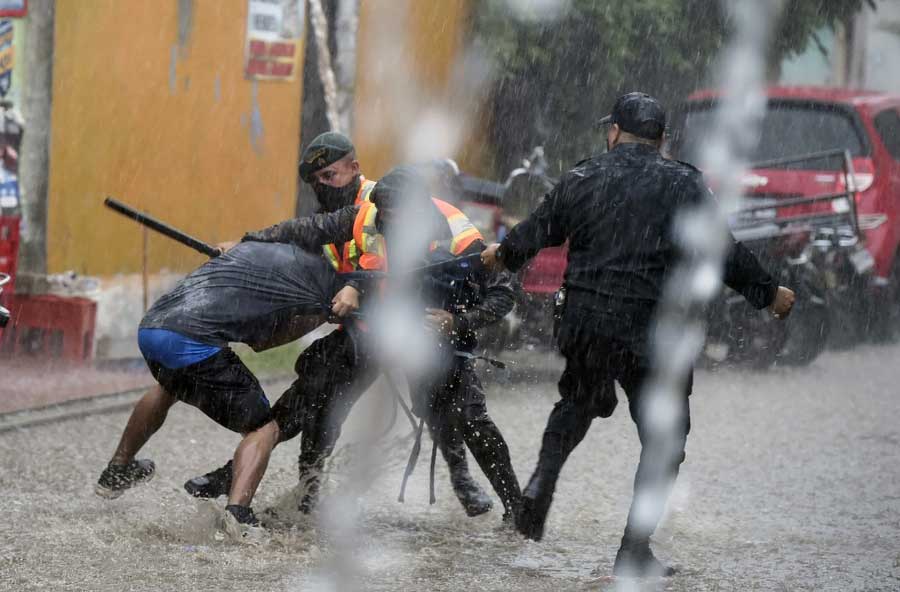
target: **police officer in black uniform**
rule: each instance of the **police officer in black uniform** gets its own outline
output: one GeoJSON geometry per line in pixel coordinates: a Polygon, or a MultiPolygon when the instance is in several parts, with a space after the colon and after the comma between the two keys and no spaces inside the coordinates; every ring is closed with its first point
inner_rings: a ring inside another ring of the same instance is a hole
{"type": "MultiPolygon", "coordinates": [[[[649,486],[664,495],[638,519],[634,500],[614,568],[616,576],[670,575],[675,571],[656,560],[648,544],[684,457],[684,445],[690,427],[689,398],[692,380],[683,385],[675,451],[652,432],[640,402],[651,368],[648,345],[651,323],[669,273],[680,256],[671,221],[682,207],[696,206],[713,199],[699,171],[690,165],[664,158],[660,153],[666,122],[665,112],[656,100],[643,93],[629,93],[616,100],[611,114],[600,122],[609,124],[607,153],[579,162],[544,199],[530,217],[513,228],[500,245],[493,245],[481,256],[486,265],[518,270],[542,248],[569,242],[568,264],[564,284],[566,300],[557,340],[567,365],[559,382],[560,399],[553,408],[544,433],[538,464],[523,494],[523,509],[516,526],[527,537],[540,541],[559,473],[569,454],[584,437],[594,417],[610,417],[617,403],[613,381],[618,381],[628,398],[629,409],[643,447],[635,479],[635,492],[649,486]]],[[[795,295],[787,288],[779,287],[745,247],[733,241],[725,265],[724,282],[758,308],[770,307],[777,318],[788,315],[795,295]]]]}

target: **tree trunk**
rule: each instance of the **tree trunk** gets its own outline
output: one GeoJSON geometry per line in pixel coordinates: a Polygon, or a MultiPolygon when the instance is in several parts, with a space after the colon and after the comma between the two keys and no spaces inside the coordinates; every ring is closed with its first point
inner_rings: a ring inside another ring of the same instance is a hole
{"type": "Polygon", "coordinates": [[[326,116],[332,131],[343,131],[338,114],[337,84],[335,79],[328,39],[328,21],[320,0],[309,0],[310,12],[310,20],[313,31],[313,37],[316,45],[318,60],[318,69],[324,92],[324,97],[326,109],[326,116]]]}
{"type": "Polygon", "coordinates": [[[359,0],[337,0],[337,9],[335,21],[335,45],[336,49],[334,65],[337,87],[337,114],[341,130],[348,135],[352,134],[353,126],[353,112],[355,92],[357,45],[357,36],[359,21],[359,0]]]}

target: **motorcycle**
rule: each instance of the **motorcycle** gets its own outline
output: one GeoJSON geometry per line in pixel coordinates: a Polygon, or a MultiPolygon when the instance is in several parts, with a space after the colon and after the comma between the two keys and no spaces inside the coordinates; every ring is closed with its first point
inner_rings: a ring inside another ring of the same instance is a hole
{"type": "Polygon", "coordinates": [[[830,294],[825,274],[819,264],[821,245],[808,244],[797,254],[784,254],[772,244],[761,244],[755,241],[744,242],[767,267],[780,270],[775,279],[777,284],[791,286],[797,296],[797,302],[787,322],[777,321],[767,309],[757,311],[740,295],[728,288],[710,306],[708,312],[708,330],[703,360],[707,366],[716,366],[725,362],[762,369],[778,364],[797,366],[809,364],[822,352],[828,343],[833,324],[830,311],[830,294]],[[766,265],[770,261],[778,261],[777,265],[766,265]]]}
{"type": "MultiPolygon", "coordinates": [[[[487,349],[494,352],[524,348],[552,349],[555,344],[552,333],[553,306],[555,295],[562,283],[566,262],[567,247],[545,248],[520,272],[515,293],[516,308],[502,322],[484,329],[481,340],[487,349]]],[[[558,181],[547,175],[548,166],[542,146],[536,146],[520,166],[511,171],[502,184],[461,175],[461,186],[464,190],[463,211],[485,231],[492,241],[502,241],[507,231],[528,216],[558,181]]]]}
{"type": "MultiPolygon", "coordinates": [[[[777,283],[791,287],[797,293],[797,302],[790,318],[785,323],[775,322],[767,310],[757,312],[733,292],[727,291],[710,306],[708,339],[704,359],[708,364],[716,365],[726,361],[763,368],[776,364],[803,365],[810,363],[828,346],[845,347],[859,342],[867,329],[860,316],[868,309],[866,292],[874,280],[874,260],[864,244],[862,231],[865,227],[857,215],[853,190],[819,196],[778,199],[754,196],[746,198],[745,207],[732,215],[730,227],[734,236],[754,252],[766,269],[778,270],[777,283]],[[775,215],[782,209],[792,209],[792,215],[775,215]]],[[[771,161],[764,166],[775,166],[836,157],[844,161],[845,187],[853,187],[845,179],[852,174],[849,154],[839,150],[771,161]]],[[[765,168],[761,163],[753,168],[765,168]]]]}

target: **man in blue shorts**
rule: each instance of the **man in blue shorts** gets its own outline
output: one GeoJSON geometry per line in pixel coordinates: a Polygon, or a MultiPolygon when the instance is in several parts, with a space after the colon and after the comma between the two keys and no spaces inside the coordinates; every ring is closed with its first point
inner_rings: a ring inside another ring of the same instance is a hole
{"type": "MultiPolygon", "coordinates": [[[[325,321],[329,312],[341,317],[355,309],[355,304],[349,305],[340,281],[330,266],[319,256],[285,244],[246,242],[206,263],[183,279],[174,289],[157,300],[141,321],[138,336],[139,347],[158,384],[145,394],[136,405],[111,460],[94,487],[98,495],[111,499],[118,497],[127,489],[152,478],[156,467],[150,459],[135,459],[135,455],[164,422],[170,408],[179,400],[194,406],[220,425],[232,431],[246,435],[272,419],[269,403],[258,381],[229,347],[229,343],[240,342],[260,351],[295,340],[325,321]]],[[[249,517],[235,516],[243,523],[249,517]]]]}

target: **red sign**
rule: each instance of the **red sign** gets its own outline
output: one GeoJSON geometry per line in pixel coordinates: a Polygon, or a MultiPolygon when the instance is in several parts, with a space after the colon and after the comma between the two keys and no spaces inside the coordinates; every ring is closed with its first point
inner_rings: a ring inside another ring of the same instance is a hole
{"type": "Polygon", "coordinates": [[[300,0],[248,0],[248,11],[245,74],[249,79],[264,80],[292,80],[296,71],[303,26],[303,10],[304,2],[300,0]]]}
{"type": "Polygon", "coordinates": [[[0,17],[24,17],[27,13],[27,0],[0,0],[0,17]]]}

